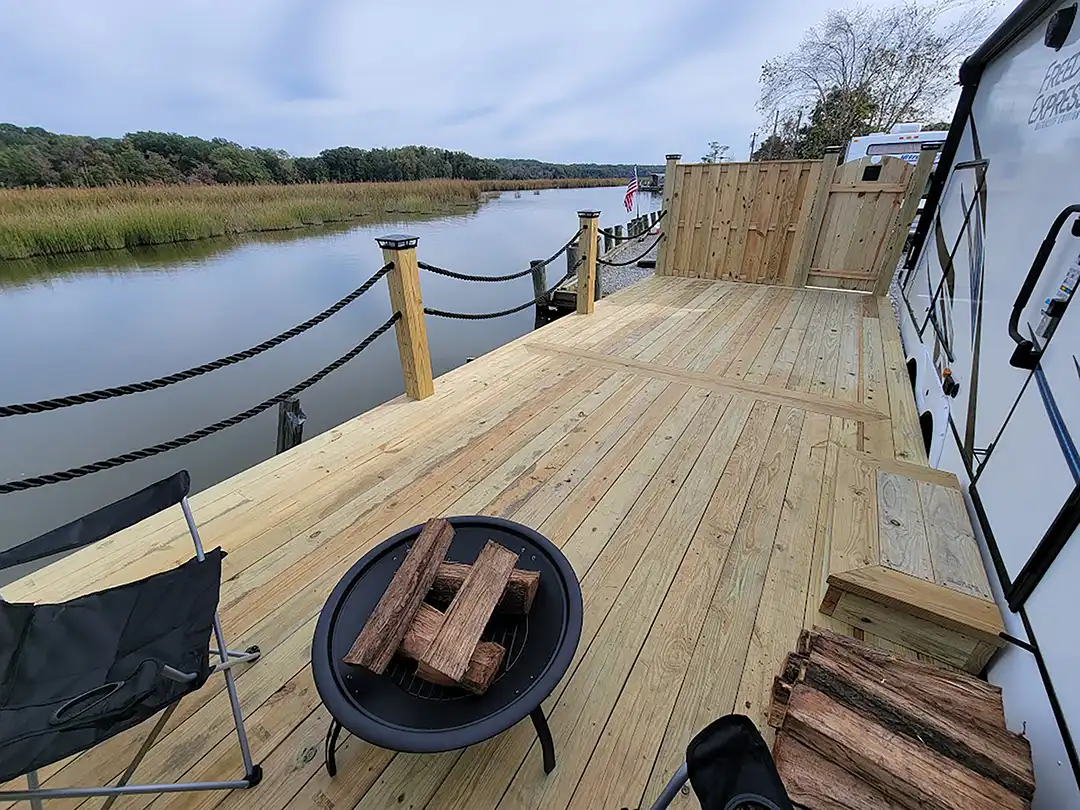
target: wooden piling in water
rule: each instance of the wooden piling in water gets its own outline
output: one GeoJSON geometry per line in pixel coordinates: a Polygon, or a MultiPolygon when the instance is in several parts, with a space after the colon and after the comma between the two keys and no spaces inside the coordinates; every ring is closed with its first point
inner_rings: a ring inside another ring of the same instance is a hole
{"type": "Polygon", "coordinates": [[[537,300],[537,305],[543,305],[547,303],[547,293],[546,266],[543,260],[530,260],[530,266],[534,296],[537,300]]]}
{"type": "Polygon", "coordinates": [[[306,420],[306,415],[303,411],[298,398],[293,397],[279,402],[278,415],[278,425],[276,453],[279,454],[293,448],[301,443],[303,438],[303,426],[306,420]]]}

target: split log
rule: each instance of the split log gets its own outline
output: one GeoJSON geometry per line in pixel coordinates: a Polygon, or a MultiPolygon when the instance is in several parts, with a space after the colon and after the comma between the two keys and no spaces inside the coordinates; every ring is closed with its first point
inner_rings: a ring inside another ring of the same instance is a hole
{"type": "MultiPolygon", "coordinates": [[[[514,568],[502,597],[494,611],[516,615],[528,614],[538,589],[540,572],[514,568]]],[[[439,568],[428,596],[438,601],[449,603],[465,581],[471,569],[470,565],[461,563],[443,562],[439,568]]]]}
{"type": "Polygon", "coordinates": [[[922,744],[953,761],[1027,799],[1033,798],[1035,785],[1029,741],[1001,727],[991,705],[989,713],[985,701],[971,702],[966,717],[942,710],[942,703],[948,704],[948,697],[939,702],[924,696],[927,691],[936,692],[935,684],[949,684],[944,693],[955,692],[955,677],[921,665],[920,692],[904,677],[897,677],[898,667],[889,662],[877,663],[863,656],[860,650],[844,645],[821,645],[812,649],[803,671],[802,682],[875,723],[879,727],[922,744]]]}
{"type": "MultiPolygon", "coordinates": [[[[479,642],[476,646],[461,681],[457,683],[436,673],[420,674],[424,679],[442,686],[458,686],[476,694],[483,694],[489,688],[497,673],[505,654],[505,648],[493,642],[479,642]]],[[[444,621],[445,614],[431,605],[421,604],[398,651],[403,657],[418,662],[433,642],[444,621]]]]}
{"type": "Polygon", "coordinates": [[[454,530],[446,519],[437,518],[427,521],[344,659],[345,663],[363,666],[378,674],[383,673],[405,636],[436,575],[439,565],[444,559],[452,541],[454,530]]]}
{"type": "Polygon", "coordinates": [[[860,779],[787,734],[781,733],[777,737],[773,753],[776,766],[789,798],[794,805],[807,810],[902,810],[902,806],[894,803],[887,797],[860,779]]]}
{"type": "Polygon", "coordinates": [[[488,541],[445,613],[444,620],[435,638],[419,661],[418,670],[422,677],[429,679],[437,675],[458,683],[462,680],[479,639],[504,591],[519,555],[494,542],[488,541]]]}
{"type": "Polygon", "coordinates": [[[873,788],[908,810],[1029,810],[1031,803],[1001,785],[958,764],[921,743],[890,731],[805,684],[799,684],[792,689],[783,730],[826,758],[867,782],[873,788]]]}

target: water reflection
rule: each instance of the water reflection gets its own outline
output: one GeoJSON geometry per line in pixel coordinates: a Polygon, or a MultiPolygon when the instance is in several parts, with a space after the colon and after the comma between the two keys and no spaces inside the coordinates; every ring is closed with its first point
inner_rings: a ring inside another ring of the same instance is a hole
{"type": "MultiPolygon", "coordinates": [[[[577,230],[577,209],[600,209],[603,228],[626,221],[621,188],[554,190],[499,198],[463,215],[406,220],[375,226],[337,226],[302,232],[284,232],[110,253],[0,264],[0,403],[42,399],[164,375],[252,346],[314,315],[357,286],[383,263],[374,236],[403,231],[419,236],[420,259],[466,272],[495,275],[527,267],[530,259],[547,256],[577,230]]],[[[31,416],[0,419],[0,482],[88,463],[178,436],[239,412],[295,384],[344,353],[391,313],[385,283],[378,286],[323,324],[257,358],[158,391],[31,416]]],[[[183,449],[67,483],[0,497],[0,547],[11,546],[184,467],[191,471],[195,490],[203,489],[274,454],[277,412],[273,410],[183,449]]],[[[307,439],[401,393],[402,383],[394,335],[388,333],[352,362],[302,394],[307,439]]],[[[530,309],[492,321],[427,320],[433,368],[438,375],[531,330],[534,312],[530,309]]],[[[529,276],[502,284],[465,283],[425,273],[421,279],[425,303],[442,309],[477,312],[505,309],[533,297],[529,276]]]]}

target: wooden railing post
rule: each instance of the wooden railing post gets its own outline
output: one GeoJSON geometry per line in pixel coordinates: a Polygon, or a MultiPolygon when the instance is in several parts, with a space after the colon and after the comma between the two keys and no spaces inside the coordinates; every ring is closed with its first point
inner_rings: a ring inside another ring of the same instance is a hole
{"type": "Polygon", "coordinates": [[[413,399],[424,399],[434,393],[430,355],[422,302],[416,253],[417,237],[400,234],[392,234],[375,239],[383,251],[384,261],[393,264],[393,268],[386,274],[392,309],[402,315],[396,324],[396,334],[406,394],[413,399]]]}
{"type": "Polygon", "coordinates": [[[585,259],[578,265],[577,272],[576,302],[578,314],[590,314],[594,311],[595,295],[598,223],[599,211],[578,211],[581,234],[579,240],[581,254],[585,259]]]}
{"type": "Polygon", "coordinates": [[[883,254],[882,261],[878,268],[874,294],[879,296],[887,294],[898,264],[920,201],[940,146],[935,143],[922,144],[919,158],[909,179],[902,203],[898,211],[888,246],[883,254]]]}
{"type": "Polygon", "coordinates": [[[673,240],[678,228],[672,212],[675,190],[677,165],[682,155],[676,154],[667,154],[666,162],[662,202],[662,211],[668,212],[661,224],[661,231],[665,236],[659,241],[656,268],[656,275],[663,275],[668,274],[670,261],[674,249],[673,240]]]}
{"type": "Polygon", "coordinates": [[[803,233],[802,244],[794,247],[798,252],[798,260],[791,285],[797,288],[805,287],[823,222],[829,196],[829,191],[839,160],[842,146],[827,147],[821,164],[818,182],[812,202],[807,225],[803,233]]]}

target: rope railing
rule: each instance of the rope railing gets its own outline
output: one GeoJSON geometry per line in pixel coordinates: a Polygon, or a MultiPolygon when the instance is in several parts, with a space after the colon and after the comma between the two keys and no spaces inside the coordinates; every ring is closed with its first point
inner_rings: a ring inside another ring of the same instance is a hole
{"type": "Polygon", "coordinates": [[[363,284],[331,306],[312,318],[253,347],[183,371],[150,380],[33,402],[0,406],[0,418],[12,416],[38,413],[155,390],[203,375],[254,357],[303,333],[326,320],[370,290],[375,284],[393,268],[393,262],[388,262],[363,284]]]}
{"type": "Polygon", "coordinates": [[[546,267],[569,249],[583,232],[579,229],[559,250],[541,263],[515,273],[499,276],[492,276],[474,275],[457,272],[423,262],[418,262],[418,267],[433,273],[458,280],[477,282],[504,282],[517,279],[531,274],[541,267],[546,267]]]}
{"type": "Polygon", "coordinates": [[[627,266],[640,260],[645,256],[664,238],[665,234],[660,233],[653,242],[641,253],[628,260],[619,262],[612,262],[597,258],[597,263],[605,266],[614,267],[618,267],[627,266]]]}
{"type": "Polygon", "coordinates": [[[315,384],[357,356],[394,325],[401,317],[400,312],[395,312],[391,317],[348,352],[303,381],[245,411],[175,439],[116,456],[90,464],[44,475],[15,480],[0,484],[0,495],[72,480],[88,475],[161,454],[187,445],[245,421],[294,396],[315,384]]]}
{"type": "MultiPolygon", "coordinates": [[[[638,236],[620,235],[617,234],[613,231],[606,229],[598,229],[599,233],[608,237],[616,241],[630,241],[639,238],[645,234],[639,234],[638,236]]],[[[661,211],[655,222],[650,225],[650,229],[660,222],[667,215],[667,209],[661,211]]]]}
{"type": "Polygon", "coordinates": [[[423,312],[428,315],[452,319],[473,320],[483,320],[501,317],[519,312],[529,307],[549,299],[558,287],[564,283],[576,273],[577,269],[585,260],[582,256],[568,271],[563,277],[547,290],[534,298],[515,307],[500,311],[488,313],[464,313],[445,311],[424,306],[423,312]]]}

